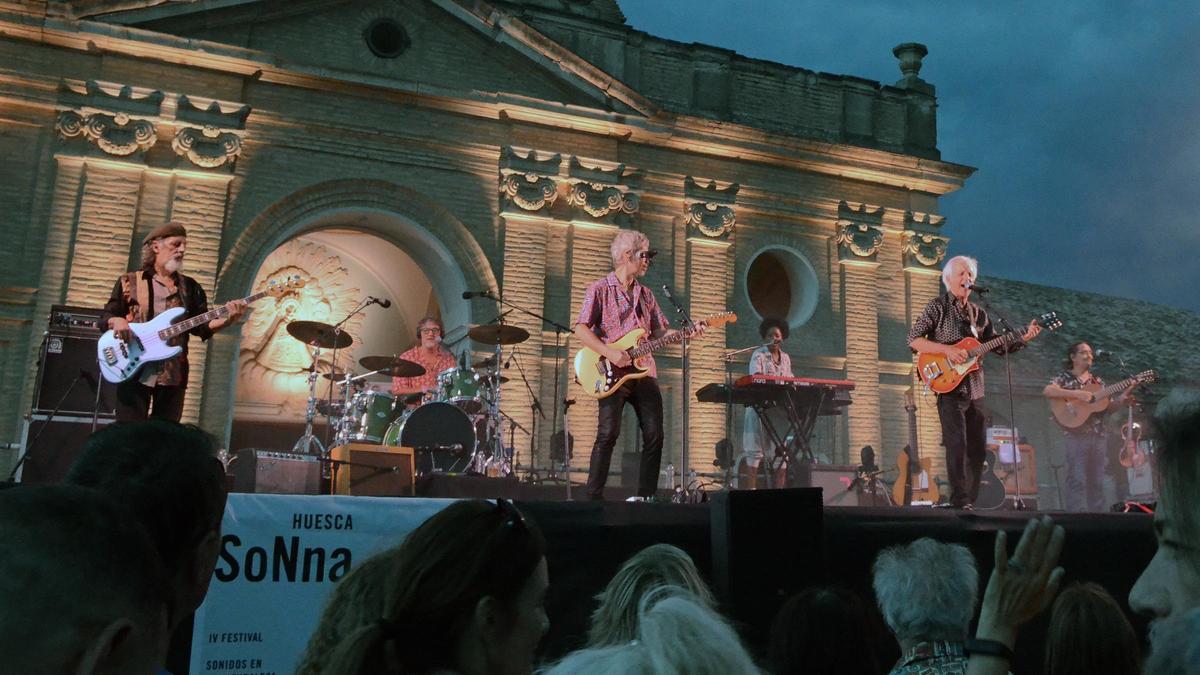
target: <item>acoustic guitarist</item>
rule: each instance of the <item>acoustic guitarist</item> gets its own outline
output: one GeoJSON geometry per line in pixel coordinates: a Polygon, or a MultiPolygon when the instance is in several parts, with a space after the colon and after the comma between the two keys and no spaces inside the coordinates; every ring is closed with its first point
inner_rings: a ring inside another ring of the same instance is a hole
{"type": "MultiPolygon", "coordinates": [[[[614,271],[587,287],[574,332],[581,343],[602,355],[619,368],[629,366],[632,360],[627,352],[608,346],[639,327],[655,339],[673,333],[651,290],[637,281],[647,273],[651,259],[658,253],[649,247],[649,240],[642,232],[624,229],[614,237],[610,249],[614,271]]],[[[612,453],[619,435],[623,408],[627,402],[635,408],[643,439],[637,495],[640,500],[648,500],[654,496],[657,487],[663,442],[663,415],[662,400],[652,353],[641,357],[640,365],[648,367],[650,376],[627,380],[614,392],[599,400],[597,433],[590,460],[587,493],[590,499],[601,500],[608,475],[612,453]]],[[[699,323],[697,332],[704,333],[704,325],[699,323]]]]}
{"type": "MultiPolygon", "coordinates": [[[[946,292],[930,301],[914,322],[908,334],[908,345],[916,352],[943,353],[954,365],[968,361],[967,351],[953,346],[965,337],[973,337],[982,341],[992,340],[997,334],[985,310],[969,300],[978,271],[978,261],[966,256],[957,256],[950,259],[943,268],[942,279],[946,292]]],[[[936,396],[946,455],[947,472],[951,487],[950,506],[971,509],[978,494],[986,443],[982,401],[985,391],[983,369],[972,371],[953,391],[936,396]]],[[[1014,352],[1039,334],[1041,329],[1036,322],[1031,322],[1019,340],[1000,349],[1014,352]]]]}
{"type": "MultiPolygon", "coordinates": [[[[1103,478],[1108,462],[1107,432],[1104,423],[1104,412],[1093,412],[1082,424],[1073,428],[1062,426],[1066,452],[1067,484],[1066,505],[1068,511],[1082,511],[1101,512],[1106,510],[1103,489],[1103,478]]],[[[1087,342],[1079,341],[1068,347],[1063,370],[1043,389],[1043,395],[1048,399],[1074,400],[1089,404],[1095,402],[1095,393],[1084,388],[1093,389],[1104,386],[1103,381],[1090,370],[1094,361],[1093,350],[1087,342]]],[[[1119,405],[1128,402],[1131,389],[1127,389],[1113,401],[1119,405]]]]}

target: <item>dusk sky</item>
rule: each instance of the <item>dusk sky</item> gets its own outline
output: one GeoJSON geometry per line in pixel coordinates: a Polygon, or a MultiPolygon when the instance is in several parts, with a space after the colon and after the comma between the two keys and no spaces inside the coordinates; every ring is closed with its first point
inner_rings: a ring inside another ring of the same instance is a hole
{"type": "Polygon", "coordinates": [[[904,42],[921,42],[930,49],[920,76],[938,89],[938,144],[943,160],[978,168],[963,189],[940,200],[953,254],[970,254],[980,259],[981,277],[990,275],[1160,303],[1200,312],[1200,180],[1200,2],[1099,2],[1091,0],[930,2],[763,0],[619,0],[631,27],[680,42],[712,44],[748,56],[818,71],[852,75],[891,84],[901,78],[891,47],[904,42]]]}

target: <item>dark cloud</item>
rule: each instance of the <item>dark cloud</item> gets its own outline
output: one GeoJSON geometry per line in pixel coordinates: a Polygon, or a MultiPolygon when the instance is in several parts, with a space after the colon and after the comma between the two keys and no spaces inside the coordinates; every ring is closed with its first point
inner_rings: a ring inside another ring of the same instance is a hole
{"type": "Polygon", "coordinates": [[[939,147],[945,160],[979,167],[964,189],[941,200],[954,253],[977,254],[986,274],[1166,304],[1200,312],[1200,243],[1198,170],[1200,166],[1200,40],[1200,4],[1165,2],[1130,3],[1065,0],[1058,2],[804,2],[797,0],[624,0],[620,3],[632,27],[669,39],[716,45],[749,56],[814,70],[850,74],[891,84],[900,76],[890,48],[902,42],[917,41],[930,47],[921,76],[936,86],[939,100],[939,147]]]}

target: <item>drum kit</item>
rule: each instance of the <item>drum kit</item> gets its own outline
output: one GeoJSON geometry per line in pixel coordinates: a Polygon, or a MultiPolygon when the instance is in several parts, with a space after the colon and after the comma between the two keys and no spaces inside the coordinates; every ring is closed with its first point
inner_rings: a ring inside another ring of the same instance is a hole
{"type": "Polygon", "coordinates": [[[394,356],[369,356],[359,359],[363,374],[336,368],[336,351],[350,346],[354,339],[337,327],[314,321],[293,321],[286,326],[289,335],[310,347],[313,365],[308,374],[309,391],[305,434],[296,442],[293,452],[329,457],[326,448],[311,431],[316,415],[324,416],[334,435],[333,446],[357,443],[414,448],[417,475],[437,472],[508,476],[514,472],[513,439],[516,429],[529,432],[500,409],[500,385],[509,380],[501,374],[501,348],[522,343],[530,337],[526,330],[506,324],[488,324],[471,327],[466,334],[473,342],[494,348],[494,355],[470,365],[464,352],[455,367],[439,372],[434,393],[395,396],[391,392],[391,377],[421,377],[427,370],[420,364],[394,356]],[[334,350],[327,372],[321,373],[321,350],[334,350]],[[318,399],[318,379],[329,381],[329,398],[318,399]],[[387,378],[385,382],[368,382],[369,378],[387,378]],[[507,429],[509,443],[505,445],[504,433],[507,429]]]}

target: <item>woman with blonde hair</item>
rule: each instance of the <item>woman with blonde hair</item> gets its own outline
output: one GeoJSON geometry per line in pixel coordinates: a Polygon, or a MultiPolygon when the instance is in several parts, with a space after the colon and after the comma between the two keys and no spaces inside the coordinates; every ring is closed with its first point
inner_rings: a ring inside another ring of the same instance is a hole
{"type": "Polygon", "coordinates": [[[593,614],[587,644],[588,648],[627,644],[638,632],[639,607],[650,590],[665,586],[678,587],[691,593],[699,603],[710,609],[716,604],[711,591],[688,554],[677,547],[667,544],[655,544],[640,551],[625,562],[602,592],[595,596],[599,604],[593,614]]]}

